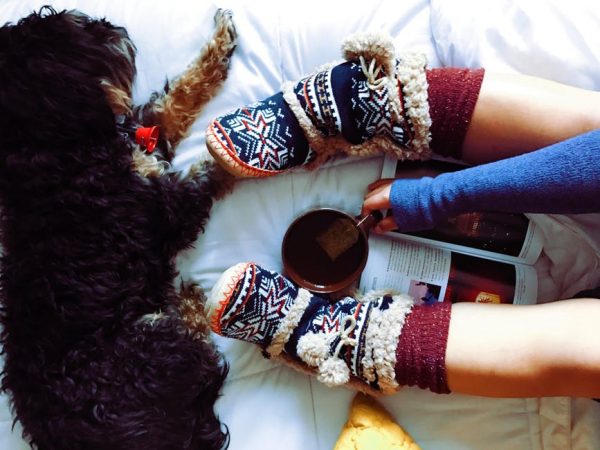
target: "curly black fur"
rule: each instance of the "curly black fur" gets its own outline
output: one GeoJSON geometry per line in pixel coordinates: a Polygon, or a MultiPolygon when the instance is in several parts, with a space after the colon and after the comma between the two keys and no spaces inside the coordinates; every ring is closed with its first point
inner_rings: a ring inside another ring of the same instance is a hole
{"type": "Polygon", "coordinates": [[[174,286],[176,253],[192,244],[206,221],[214,198],[221,193],[220,171],[210,165],[186,179],[173,175],[143,178],[132,166],[132,144],[116,131],[114,112],[101,87],[105,79],[129,89],[135,73],[135,49],[125,30],[102,20],[93,20],[76,11],[58,12],[46,8],[0,30],[0,180],[2,257],[1,264],[2,336],[5,361],[2,388],[10,393],[16,418],[23,423],[25,438],[40,449],[217,449],[225,446],[228,436],[213,409],[228,368],[211,343],[186,328],[178,312],[179,295],[174,286]]]}

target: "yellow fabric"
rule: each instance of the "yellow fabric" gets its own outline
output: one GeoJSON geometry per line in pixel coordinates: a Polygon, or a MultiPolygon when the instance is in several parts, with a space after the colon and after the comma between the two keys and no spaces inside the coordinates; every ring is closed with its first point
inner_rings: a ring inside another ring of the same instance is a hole
{"type": "Polygon", "coordinates": [[[387,411],[377,402],[373,398],[359,392],[352,402],[349,418],[342,431],[333,450],[421,450],[411,437],[398,425],[387,411]]]}

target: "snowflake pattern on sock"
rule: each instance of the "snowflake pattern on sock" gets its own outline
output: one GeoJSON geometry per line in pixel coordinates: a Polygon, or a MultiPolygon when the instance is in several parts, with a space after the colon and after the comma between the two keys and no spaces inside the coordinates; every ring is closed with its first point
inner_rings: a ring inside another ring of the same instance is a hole
{"type": "Polygon", "coordinates": [[[307,163],[314,159],[315,155],[309,147],[308,142],[294,115],[284,100],[282,94],[279,93],[262,101],[237,109],[214,120],[210,126],[209,131],[218,143],[218,151],[227,153],[238,165],[269,171],[281,171],[307,163]]]}
{"type": "Polygon", "coordinates": [[[241,277],[236,283],[228,299],[220,320],[222,333],[225,336],[255,343],[264,348],[269,345],[280,323],[281,319],[287,315],[298,294],[298,288],[285,278],[276,273],[252,264],[248,264],[241,277]]]}
{"type": "Polygon", "coordinates": [[[212,330],[224,336],[258,344],[266,357],[280,357],[296,366],[300,365],[314,372],[318,380],[330,386],[345,384],[352,380],[359,381],[376,390],[392,391],[397,387],[394,371],[396,346],[406,317],[410,312],[414,301],[409,296],[398,296],[384,295],[361,301],[348,297],[332,302],[297,286],[282,275],[262,268],[252,263],[241,263],[227,270],[215,286],[207,302],[212,330]]]}

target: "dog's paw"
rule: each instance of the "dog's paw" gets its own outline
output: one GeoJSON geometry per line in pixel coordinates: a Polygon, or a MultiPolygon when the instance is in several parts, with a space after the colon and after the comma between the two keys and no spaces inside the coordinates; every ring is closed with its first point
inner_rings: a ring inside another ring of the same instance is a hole
{"type": "Polygon", "coordinates": [[[179,293],[181,299],[185,299],[190,301],[194,303],[198,303],[203,304],[205,301],[205,295],[203,290],[198,284],[191,282],[182,280],[180,284],[179,293]]]}
{"type": "Polygon", "coordinates": [[[193,283],[186,283],[182,282],[180,286],[178,311],[183,324],[188,331],[197,338],[205,340],[208,335],[209,328],[205,310],[206,297],[201,287],[193,283]]]}
{"type": "Polygon", "coordinates": [[[203,179],[206,184],[204,191],[214,199],[218,200],[224,197],[233,190],[237,178],[228,172],[209,155],[209,159],[196,161],[190,168],[186,178],[199,180],[203,179]]]}
{"type": "Polygon", "coordinates": [[[216,12],[214,18],[216,30],[216,34],[222,39],[224,46],[228,48],[228,56],[231,56],[237,44],[237,33],[233,19],[233,14],[231,10],[223,9],[219,8],[216,12]]]}

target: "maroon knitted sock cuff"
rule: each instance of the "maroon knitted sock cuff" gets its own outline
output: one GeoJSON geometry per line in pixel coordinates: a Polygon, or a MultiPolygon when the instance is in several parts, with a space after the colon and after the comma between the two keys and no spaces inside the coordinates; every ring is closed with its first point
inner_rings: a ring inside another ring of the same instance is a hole
{"type": "Polygon", "coordinates": [[[451,310],[451,303],[438,303],[434,305],[415,306],[407,317],[400,336],[396,352],[396,359],[395,372],[396,380],[400,385],[415,386],[425,389],[427,388],[436,393],[450,393],[447,383],[445,359],[451,310]]]}
{"type": "Polygon", "coordinates": [[[479,94],[484,75],[484,69],[444,68],[426,70],[428,86],[428,93],[429,109],[432,122],[431,130],[432,140],[430,146],[433,151],[444,156],[460,158],[462,153],[462,146],[479,94]]]}

